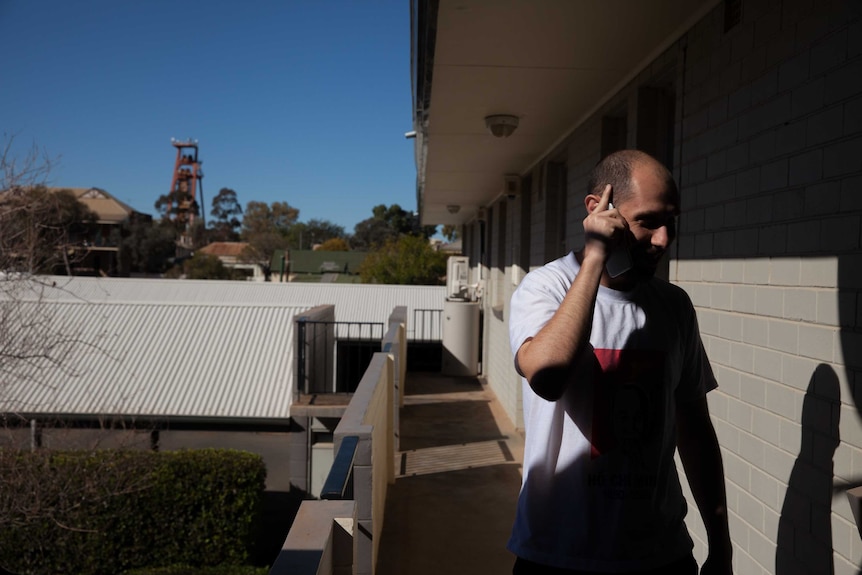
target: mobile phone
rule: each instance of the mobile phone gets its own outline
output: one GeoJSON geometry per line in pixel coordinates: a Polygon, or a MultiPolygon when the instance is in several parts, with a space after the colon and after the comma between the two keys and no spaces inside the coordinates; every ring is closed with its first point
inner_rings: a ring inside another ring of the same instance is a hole
{"type": "MultiPolygon", "coordinates": [[[[611,278],[615,278],[628,271],[633,267],[631,256],[625,244],[623,243],[614,248],[609,257],[606,263],[606,270],[611,278]]],[[[614,209],[613,205],[610,201],[607,209],[614,209]]]]}

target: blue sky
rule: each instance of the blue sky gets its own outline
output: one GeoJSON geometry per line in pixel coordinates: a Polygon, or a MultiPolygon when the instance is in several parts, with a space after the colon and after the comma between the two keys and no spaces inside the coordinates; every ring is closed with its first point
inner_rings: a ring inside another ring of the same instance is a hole
{"type": "Polygon", "coordinates": [[[351,233],[356,223],[371,216],[373,205],[397,203],[409,211],[416,210],[413,142],[403,136],[411,127],[409,0],[235,0],[0,0],[0,135],[13,136],[18,154],[35,144],[60,161],[49,176],[49,185],[67,187],[101,187],[139,211],[154,213],[154,201],[169,190],[176,151],[170,139],[197,139],[204,172],[203,188],[208,216],[211,198],[223,187],[234,188],[243,207],[249,201],[285,201],[300,210],[299,220],[328,219],[351,233]]]}

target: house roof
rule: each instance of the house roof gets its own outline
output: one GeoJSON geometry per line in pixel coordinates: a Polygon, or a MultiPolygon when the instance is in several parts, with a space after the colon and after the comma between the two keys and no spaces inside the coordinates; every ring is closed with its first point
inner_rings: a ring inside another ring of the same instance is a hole
{"type": "Polygon", "coordinates": [[[9,303],[26,316],[50,318],[51,326],[59,326],[78,343],[69,347],[69,354],[58,364],[39,360],[16,362],[4,375],[5,387],[0,395],[0,411],[23,414],[86,417],[118,416],[175,420],[238,420],[265,422],[282,421],[289,417],[293,379],[293,325],[295,317],[312,306],[298,302],[258,302],[239,290],[230,295],[216,292],[202,293],[196,298],[164,298],[164,291],[136,291],[133,298],[128,291],[112,289],[111,282],[89,278],[57,278],[53,286],[41,291],[32,291],[9,303]]]}
{"type": "Polygon", "coordinates": [[[18,294],[12,302],[0,289],[0,306],[11,306],[25,317],[50,317],[53,325],[61,325],[85,345],[74,345],[69,356],[58,365],[40,361],[18,362],[11,368],[0,369],[4,386],[0,395],[0,411],[30,415],[56,415],[80,417],[119,416],[179,420],[241,421],[265,423],[283,422],[289,415],[294,383],[294,320],[315,305],[334,304],[336,321],[386,322],[395,305],[408,306],[408,323],[413,321],[412,310],[434,307],[442,310],[445,288],[438,286],[299,285],[233,281],[63,277],[44,277],[38,288],[18,294]]]}
{"type": "Polygon", "coordinates": [[[95,213],[99,223],[114,224],[118,224],[128,219],[135,210],[126,204],[117,199],[104,190],[97,188],[56,188],[48,188],[53,192],[64,190],[71,192],[77,199],[95,213]]]}
{"type": "Polygon", "coordinates": [[[590,2],[566,0],[512,0],[504,3],[481,0],[411,0],[411,34],[417,199],[422,224],[464,224],[476,219],[479,209],[493,203],[504,191],[504,175],[524,176],[605,103],[717,4],[719,0],[609,0],[590,2]],[[518,116],[519,124],[514,134],[504,139],[490,135],[484,117],[499,114],[518,116]]]}
{"type": "Polygon", "coordinates": [[[443,310],[446,286],[421,286],[362,284],[321,284],[258,282],[219,280],[194,280],[47,276],[47,280],[57,284],[58,288],[43,294],[43,301],[73,302],[82,300],[94,303],[144,303],[153,302],[169,305],[193,305],[236,302],[266,306],[294,305],[300,306],[335,305],[335,321],[372,322],[386,322],[394,306],[406,306],[408,313],[408,335],[412,329],[410,325],[414,310],[443,310]]]}
{"type": "Polygon", "coordinates": [[[213,242],[198,250],[196,250],[200,253],[222,257],[239,257],[243,250],[248,246],[248,242],[213,242]]]}
{"type": "MultiPolygon", "coordinates": [[[[344,272],[354,274],[358,273],[359,267],[367,256],[367,252],[345,251],[303,250],[289,250],[289,268],[291,273],[306,273],[317,274],[329,272],[344,272]]],[[[273,257],[271,268],[274,272],[281,272],[281,257],[278,253],[273,257]]]]}

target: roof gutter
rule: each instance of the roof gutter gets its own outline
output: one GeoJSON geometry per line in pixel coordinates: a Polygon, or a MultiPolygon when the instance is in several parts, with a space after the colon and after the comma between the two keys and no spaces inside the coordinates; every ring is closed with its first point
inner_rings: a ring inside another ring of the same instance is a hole
{"type": "Polygon", "coordinates": [[[208,416],[199,417],[191,416],[147,416],[104,414],[42,413],[16,413],[4,415],[5,423],[10,426],[28,427],[31,421],[36,421],[39,426],[51,428],[92,429],[102,429],[106,431],[148,431],[152,430],[169,431],[197,430],[218,431],[254,431],[289,432],[292,418],[267,418],[208,416]]]}
{"type": "Polygon", "coordinates": [[[416,171],[416,200],[420,223],[425,224],[422,217],[425,179],[425,166],[427,155],[427,134],[436,39],[439,0],[411,0],[410,8],[411,24],[411,80],[413,107],[413,129],[415,133],[414,148],[416,171]]]}

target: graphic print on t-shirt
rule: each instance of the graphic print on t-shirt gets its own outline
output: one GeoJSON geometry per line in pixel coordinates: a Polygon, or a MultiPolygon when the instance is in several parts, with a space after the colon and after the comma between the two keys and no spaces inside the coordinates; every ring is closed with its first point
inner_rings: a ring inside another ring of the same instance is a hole
{"type": "Polygon", "coordinates": [[[627,350],[595,349],[594,354],[601,368],[594,381],[591,441],[591,459],[597,463],[603,460],[608,464],[590,476],[590,483],[593,487],[605,489],[607,495],[616,498],[642,498],[656,483],[651,463],[656,456],[654,451],[660,442],[662,419],[666,417],[663,384],[664,352],[653,350],[627,350]]]}

